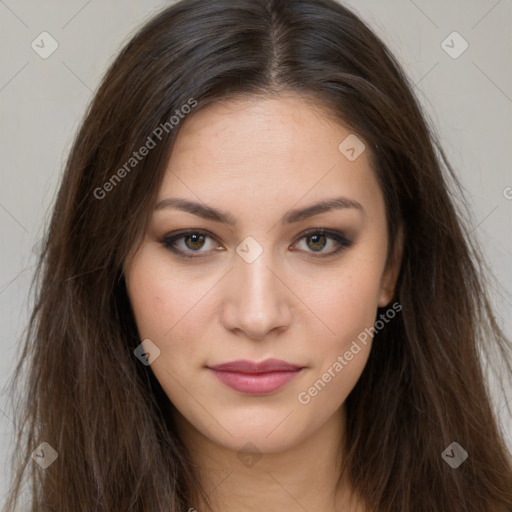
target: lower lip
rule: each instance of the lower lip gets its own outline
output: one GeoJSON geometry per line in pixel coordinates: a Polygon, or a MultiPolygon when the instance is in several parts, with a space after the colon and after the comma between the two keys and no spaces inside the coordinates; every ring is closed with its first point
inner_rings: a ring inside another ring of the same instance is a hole
{"type": "Polygon", "coordinates": [[[300,373],[300,369],[293,371],[279,371],[264,373],[254,373],[252,374],[227,371],[222,371],[210,369],[217,378],[226,385],[237,391],[249,394],[265,394],[279,389],[300,373]]]}

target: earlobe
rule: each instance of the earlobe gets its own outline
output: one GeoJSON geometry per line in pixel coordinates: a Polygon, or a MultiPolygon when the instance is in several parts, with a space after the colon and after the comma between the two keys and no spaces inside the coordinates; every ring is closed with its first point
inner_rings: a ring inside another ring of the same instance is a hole
{"type": "Polygon", "coordinates": [[[381,284],[378,302],[378,307],[386,307],[391,301],[395,293],[395,289],[401,265],[403,250],[403,230],[400,225],[395,241],[393,253],[384,272],[381,280],[381,284]]]}

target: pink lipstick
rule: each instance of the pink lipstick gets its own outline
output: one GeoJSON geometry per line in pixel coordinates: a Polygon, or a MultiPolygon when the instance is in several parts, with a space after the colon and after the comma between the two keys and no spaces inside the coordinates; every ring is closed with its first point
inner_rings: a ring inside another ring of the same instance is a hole
{"type": "Polygon", "coordinates": [[[276,359],[268,359],[261,362],[256,362],[245,360],[238,360],[208,367],[218,379],[226,385],[237,391],[249,394],[262,394],[269,393],[278,389],[283,386],[299,373],[303,367],[280,360],[276,359]]]}

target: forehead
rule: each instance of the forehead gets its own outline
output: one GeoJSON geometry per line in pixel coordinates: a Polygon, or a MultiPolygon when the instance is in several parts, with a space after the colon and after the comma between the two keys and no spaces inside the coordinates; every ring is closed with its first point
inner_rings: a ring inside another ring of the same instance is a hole
{"type": "Polygon", "coordinates": [[[280,204],[286,207],[301,200],[305,203],[340,194],[351,197],[360,202],[377,203],[382,200],[381,192],[370,164],[371,160],[367,147],[356,159],[351,159],[339,148],[345,149],[344,141],[359,141],[360,145],[356,149],[360,151],[364,143],[348,127],[334,121],[320,104],[311,102],[298,95],[288,94],[269,97],[248,97],[213,103],[191,114],[183,121],[176,139],[158,199],[179,195],[219,205],[224,202],[243,202],[252,208],[276,207],[280,204]]]}
{"type": "Polygon", "coordinates": [[[318,102],[313,102],[297,95],[288,93],[277,96],[245,97],[213,103],[187,117],[181,128],[176,143],[179,147],[181,156],[188,151],[192,159],[195,153],[202,158],[208,152],[216,160],[220,158],[241,160],[246,166],[249,158],[267,159],[271,156],[295,160],[300,159],[302,153],[312,155],[315,147],[324,149],[328,146],[337,146],[336,141],[342,133],[350,133],[349,129],[331,120],[326,111],[318,102]]]}

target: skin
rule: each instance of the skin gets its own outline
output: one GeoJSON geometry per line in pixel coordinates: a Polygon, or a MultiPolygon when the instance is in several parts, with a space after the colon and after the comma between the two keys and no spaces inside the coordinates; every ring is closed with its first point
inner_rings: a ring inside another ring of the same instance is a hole
{"type": "MultiPolygon", "coordinates": [[[[371,346],[371,338],[345,367],[307,404],[299,403],[298,394],[309,389],[363,331],[375,324],[377,308],[391,304],[400,262],[401,244],[396,246],[394,262],[386,265],[387,236],[384,198],[370,164],[369,145],[355,161],[349,161],[337,147],[352,131],[328,119],[322,109],[293,94],[272,97],[254,97],[213,104],[188,116],[181,126],[157,200],[184,198],[227,211],[237,220],[234,227],[170,207],[156,209],[141,245],[133,249],[125,264],[126,282],[141,340],[150,339],[161,351],[150,367],[176,409],[173,418],[184,441],[198,466],[215,511],[363,511],[361,499],[349,503],[350,488],[344,480],[336,487],[342,456],[338,443],[344,436],[346,420],[344,401],[357,382],[366,364],[371,346]],[[238,392],[221,383],[206,366],[241,359],[258,361],[273,357],[306,367],[285,386],[269,394],[258,396],[238,392]],[[354,208],[334,209],[289,225],[279,221],[287,211],[339,196],[361,203],[363,211],[354,208]],[[203,255],[192,261],[174,254],[161,241],[168,235],[183,229],[202,229],[212,234],[204,239],[182,238],[175,243],[180,249],[203,255]],[[309,228],[323,228],[341,232],[353,243],[336,254],[325,258],[339,246],[332,238],[303,237],[302,233],[309,228]],[[249,264],[235,250],[250,235],[264,250],[259,257],[249,264]],[[250,441],[262,456],[253,465],[244,464],[236,454],[250,441]]],[[[200,510],[202,504],[190,504],[200,510]]]]}

